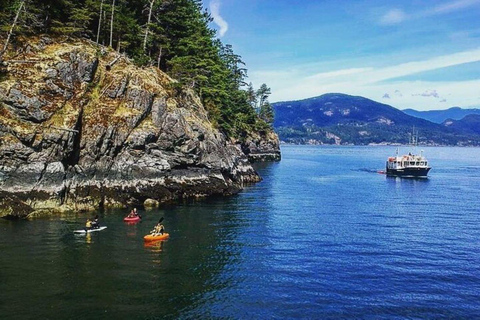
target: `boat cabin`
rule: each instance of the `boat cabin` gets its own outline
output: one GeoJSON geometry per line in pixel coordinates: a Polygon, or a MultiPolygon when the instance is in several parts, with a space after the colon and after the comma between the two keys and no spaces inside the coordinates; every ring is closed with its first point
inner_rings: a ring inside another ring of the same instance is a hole
{"type": "Polygon", "coordinates": [[[422,156],[409,154],[410,155],[399,156],[393,157],[389,157],[387,163],[387,169],[392,169],[394,170],[410,168],[427,168],[428,166],[428,162],[426,158],[422,156]]]}

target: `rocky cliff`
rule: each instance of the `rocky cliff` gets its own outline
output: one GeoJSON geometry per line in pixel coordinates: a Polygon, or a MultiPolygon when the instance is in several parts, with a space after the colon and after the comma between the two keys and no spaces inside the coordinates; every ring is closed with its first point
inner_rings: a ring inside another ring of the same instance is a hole
{"type": "MultiPolygon", "coordinates": [[[[105,207],[132,205],[157,205],[162,202],[187,197],[200,197],[217,194],[232,194],[240,190],[244,184],[259,181],[260,178],[251,166],[241,147],[230,142],[209,122],[207,114],[198,97],[193,92],[177,90],[173,80],[156,68],[138,68],[116,52],[80,40],[59,42],[43,37],[29,42],[8,52],[0,74],[0,217],[24,216],[40,210],[90,210],[105,207]]],[[[251,155],[279,153],[278,138],[272,134],[272,142],[265,142],[260,138],[247,147],[251,155]]]]}
{"type": "Polygon", "coordinates": [[[277,134],[272,131],[266,131],[268,132],[252,133],[250,134],[241,145],[242,151],[247,155],[250,162],[281,161],[280,142],[277,134]]]}

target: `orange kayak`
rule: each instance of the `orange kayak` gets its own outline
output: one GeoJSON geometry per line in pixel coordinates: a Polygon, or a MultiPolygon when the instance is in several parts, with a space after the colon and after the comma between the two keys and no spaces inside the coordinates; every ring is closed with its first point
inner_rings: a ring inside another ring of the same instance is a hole
{"type": "Polygon", "coordinates": [[[167,233],[162,234],[164,235],[157,235],[149,234],[144,236],[144,241],[148,242],[153,241],[165,240],[169,238],[169,234],[167,233]]]}

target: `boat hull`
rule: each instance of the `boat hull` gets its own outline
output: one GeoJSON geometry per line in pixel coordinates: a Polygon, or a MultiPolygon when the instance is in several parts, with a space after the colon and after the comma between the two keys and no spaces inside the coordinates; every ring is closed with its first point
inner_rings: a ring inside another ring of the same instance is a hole
{"type": "Polygon", "coordinates": [[[427,168],[411,168],[395,169],[391,169],[387,168],[386,171],[386,175],[389,176],[401,177],[410,178],[427,178],[428,172],[429,172],[431,168],[429,167],[425,167],[427,168]]]}
{"type": "Polygon", "coordinates": [[[136,222],[140,221],[141,218],[138,216],[134,216],[136,217],[126,217],[123,219],[125,223],[126,222],[136,222]]]}
{"type": "Polygon", "coordinates": [[[158,241],[165,240],[169,238],[169,234],[167,233],[165,233],[161,235],[155,235],[151,234],[144,236],[144,241],[147,242],[158,241]]]}

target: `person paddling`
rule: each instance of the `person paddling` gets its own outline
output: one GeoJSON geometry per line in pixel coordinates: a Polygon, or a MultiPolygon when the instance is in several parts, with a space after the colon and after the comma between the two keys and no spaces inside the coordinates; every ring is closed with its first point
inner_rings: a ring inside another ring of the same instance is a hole
{"type": "Polygon", "coordinates": [[[99,224],[99,217],[97,214],[94,219],[91,223],[91,229],[98,229],[100,227],[99,224]]]}
{"type": "Polygon", "coordinates": [[[151,232],[151,234],[158,235],[163,235],[164,233],[164,226],[160,223],[163,221],[163,217],[162,217],[154,228],[151,232]]]}

